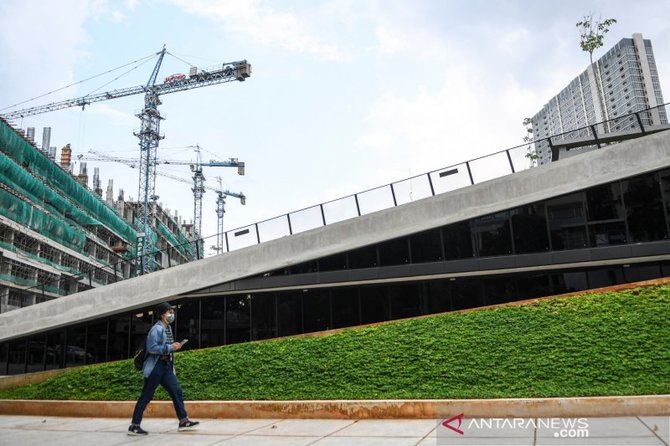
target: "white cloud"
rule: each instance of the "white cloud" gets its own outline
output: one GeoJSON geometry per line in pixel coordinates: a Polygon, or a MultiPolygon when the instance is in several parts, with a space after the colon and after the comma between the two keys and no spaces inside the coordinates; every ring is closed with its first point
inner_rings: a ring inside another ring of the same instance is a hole
{"type": "Polygon", "coordinates": [[[378,40],[378,51],[382,54],[391,54],[404,52],[410,49],[410,45],[405,37],[400,35],[397,30],[383,25],[381,25],[376,28],[376,36],[378,40]]]}
{"type": "Polygon", "coordinates": [[[258,0],[236,1],[196,0],[173,0],[175,4],[190,13],[210,18],[220,22],[231,35],[237,34],[264,46],[279,46],[289,51],[313,55],[327,60],[342,61],[348,58],[346,52],[334,44],[324,43],[317,37],[319,32],[311,27],[308,21],[295,14],[286,12],[280,12],[258,0]]]}
{"type": "MultiPolygon", "coordinates": [[[[381,95],[371,104],[365,121],[366,129],[356,141],[357,147],[372,158],[380,160],[378,164],[380,171],[384,169],[385,160],[406,159],[404,169],[409,168],[416,173],[425,172],[505,149],[520,144],[523,133],[522,119],[531,112],[536,96],[511,79],[500,79],[494,84],[490,84],[472,67],[461,65],[458,69],[447,72],[438,86],[421,86],[411,94],[388,91],[381,95]]],[[[403,172],[397,172],[398,177],[402,177],[403,172]]]]}

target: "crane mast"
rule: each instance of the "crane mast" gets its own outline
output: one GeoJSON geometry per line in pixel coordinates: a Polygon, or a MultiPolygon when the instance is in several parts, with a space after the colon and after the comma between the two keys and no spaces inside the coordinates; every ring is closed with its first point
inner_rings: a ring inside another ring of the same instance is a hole
{"type": "Polygon", "coordinates": [[[138,197],[141,204],[139,215],[139,224],[142,230],[138,238],[138,252],[140,256],[140,273],[153,271],[155,262],[153,257],[155,218],[155,205],[158,198],[155,192],[156,166],[157,149],[160,141],[164,136],[160,134],[160,122],[164,119],[157,108],[161,103],[158,96],[162,95],[236,80],[243,81],[251,75],[251,65],[244,61],[225,63],[213,70],[203,70],[199,72],[193,66],[188,76],[181,74],[167,77],[162,84],[156,84],[160,69],[166,50],[165,46],[157,54],[158,58],[147,84],[58,102],[16,111],[0,115],[7,120],[78,106],[83,108],[89,104],[141,93],[145,93],[144,108],[137,116],[141,121],[140,130],[134,133],[139,139],[140,152],[139,187],[138,197]]]}
{"type": "MultiPolygon", "coordinates": [[[[240,199],[242,205],[246,205],[246,196],[242,193],[236,193],[223,189],[221,176],[216,177],[219,184],[219,188],[213,188],[205,185],[205,179],[202,168],[203,166],[214,167],[237,167],[239,175],[245,175],[245,163],[240,161],[236,158],[231,158],[226,161],[211,160],[203,163],[200,152],[201,146],[195,145],[196,159],[195,163],[187,161],[159,159],[155,158],[152,162],[154,166],[159,164],[182,165],[189,165],[193,173],[192,190],[194,194],[194,240],[202,240],[202,199],[206,189],[217,193],[216,207],[217,221],[217,245],[210,247],[218,253],[223,252],[223,219],[225,211],[225,196],[230,196],[240,199]]],[[[79,155],[79,159],[91,161],[110,161],[122,163],[134,168],[138,165],[140,160],[132,158],[113,157],[94,150],[89,150],[94,156],[87,156],[79,155]]],[[[192,183],[187,179],[172,175],[165,172],[155,171],[156,175],[187,183],[192,183]]],[[[193,258],[197,258],[195,245],[192,250],[193,258]]],[[[205,249],[202,244],[199,249],[205,249]]]]}
{"type": "MultiPolygon", "coordinates": [[[[199,241],[202,237],[202,198],[205,191],[204,186],[204,181],[205,179],[202,170],[202,161],[200,151],[200,147],[197,145],[195,149],[196,153],[196,163],[190,166],[193,173],[193,181],[194,181],[192,190],[194,195],[194,239],[199,241]]],[[[198,249],[202,250],[205,248],[201,245],[198,249]]],[[[197,244],[194,244],[193,250],[196,249],[197,244]]]]}
{"type": "Polygon", "coordinates": [[[225,195],[223,192],[222,178],[219,176],[217,179],[219,186],[217,193],[216,207],[217,223],[217,243],[214,248],[217,254],[223,253],[223,239],[224,235],[223,230],[223,225],[225,210],[225,195]]]}
{"type": "Polygon", "coordinates": [[[160,102],[158,95],[154,88],[157,76],[166,51],[164,47],[160,54],[157,62],[146,86],[145,102],[141,113],[136,115],[141,121],[140,132],[133,132],[139,139],[140,154],[138,202],[141,204],[138,217],[142,228],[138,242],[140,259],[140,268],[142,272],[152,271],[154,267],[153,253],[154,249],[154,236],[156,204],[158,197],[155,192],[156,167],[156,158],[159,141],[165,137],[160,134],[160,121],[163,119],[158,109],[160,102]]]}

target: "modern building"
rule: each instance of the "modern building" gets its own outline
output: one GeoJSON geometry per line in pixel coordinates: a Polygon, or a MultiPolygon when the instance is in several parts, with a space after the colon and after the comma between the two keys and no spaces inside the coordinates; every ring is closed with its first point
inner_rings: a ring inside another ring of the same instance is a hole
{"type": "MultiPolygon", "coordinates": [[[[190,338],[189,348],[199,348],[299,334],[453,310],[476,307],[662,277],[670,275],[670,132],[665,131],[631,140],[534,168],[411,201],[265,241],[261,223],[232,233],[231,237],[256,237],[257,243],[226,253],[56,299],[0,315],[0,374],[14,374],[129,358],[144,338],[154,319],[152,307],[167,300],[176,305],[175,338],[190,338]]],[[[275,219],[295,229],[298,216],[312,212],[326,223],[323,204],[275,219]]],[[[437,181],[448,181],[458,169],[446,168],[432,176],[430,189],[442,187],[437,181]]],[[[384,188],[396,202],[395,188],[384,188]]],[[[363,206],[365,201],[356,196],[355,207],[363,206]]],[[[503,168],[508,159],[500,158],[503,168]]]]}
{"type": "MultiPolygon", "coordinates": [[[[620,41],[598,60],[572,81],[537,113],[532,117],[533,136],[536,141],[543,140],[535,146],[539,164],[551,163],[552,157],[551,148],[544,139],[552,135],[558,135],[598,123],[604,123],[597,127],[597,133],[604,133],[622,131],[635,127],[668,124],[667,115],[664,108],[657,106],[664,105],[658,73],[650,39],[643,39],[642,34],[637,33],[631,38],[625,38],[620,41]],[[630,113],[639,112],[648,109],[653,109],[640,115],[641,123],[630,113]]],[[[565,137],[589,136],[590,130],[586,129],[580,134],[566,134],[565,137]]]]}
{"type": "MultiPolygon", "coordinates": [[[[56,162],[56,147],[50,147],[51,128],[46,128],[42,150],[34,144],[34,129],[28,129],[27,136],[0,118],[0,313],[89,289],[103,286],[133,276],[136,272],[135,249],[138,227],[135,222],[135,214],[138,204],[113,199],[113,192],[108,188],[107,197],[103,200],[97,168],[94,174],[94,190],[88,188],[88,173],[83,162],[77,175],[71,172],[71,149],[68,145],[62,149],[60,163],[56,162]]],[[[154,254],[159,267],[184,263],[193,260],[189,235],[184,232],[175,218],[160,207],[156,213],[156,245],[161,251],[154,254]]]]}

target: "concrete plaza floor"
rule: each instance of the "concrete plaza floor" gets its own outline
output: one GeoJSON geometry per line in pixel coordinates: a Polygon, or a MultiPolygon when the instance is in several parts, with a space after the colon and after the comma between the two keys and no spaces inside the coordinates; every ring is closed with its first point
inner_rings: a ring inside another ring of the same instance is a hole
{"type": "MultiPolygon", "coordinates": [[[[40,416],[0,415],[0,446],[61,445],[87,445],[102,446],[125,445],[184,445],[193,446],[274,445],[357,446],[494,445],[670,445],[670,417],[631,417],[585,418],[588,438],[559,438],[559,431],[533,424],[533,419],[515,419],[519,422],[512,427],[503,425],[494,430],[480,428],[475,430],[466,418],[461,425],[451,424],[464,430],[462,435],[441,425],[441,420],[420,419],[364,420],[332,419],[325,420],[305,419],[204,419],[196,431],[178,433],[176,419],[145,419],[142,425],[150,434],[145,437],[126,436],[129,420],[116,418],[73,418],[40,416]]],[[[574,431],[573,436],[585,434],[574,431]]],[[[571,432],[563,432],[564,437],[571,432]]]]}

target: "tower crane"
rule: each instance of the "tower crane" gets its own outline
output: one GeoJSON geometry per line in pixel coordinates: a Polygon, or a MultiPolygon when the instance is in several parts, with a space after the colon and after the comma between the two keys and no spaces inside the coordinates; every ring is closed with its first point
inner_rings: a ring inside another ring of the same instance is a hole
{"type": "MultiPolygon", "coordinates": [[[[218,189],[204,185],[205,178],[202,172],[202,166],[219,167],[237,167],[239,176],[245,174],[245,163],[240,161],[236,158],[231,158],[227,161],[210,160],[209,162],[202,162],[200,155],[201,146],[196,145],[197,160],[195,163],[188,161],[156,159],[155,164],[189,165],[194,174],[193,181],[161,171],[156,171],[156,175],[187,183],[193,183],[194,203],[194,239],[199,240],[202,236],[202,197],[206,189],[217,193],[217,248],[212,247],[219,253],[223,250],[223,215],[225,211],[225,196],[230,196],[240,199],[242,205],[246,205],[246,196],[242,193],[236,193],[223,189],[221,176],[217,177],[219,184],[218,189]]],[[[94,156],[79,155],[78,159],[90,161],[111,161],[125,164],[132,168],[136,167],[140,160],[133,158],[113,157],[97,151],[89,150],[94,156]]]]}
{"type": "MultiPolygon", "coordinates": [[[[214,188],[203,184],[203,189],[213,191],[217,193],[216,205],[217,223],[217,245],[210,247],[218,254],[223,253],[223,242],[224,238],[223,223],[225,211],[225,197],[229,196],[240,199],[240,203],[245,206],[246,202],[246,196],[242,193],[232,192],[226,189],[223,189],[221,176],[216,177],[219,183],[219,188],[214,188]]],[[[158,175],[159,175],[186,183],[192,183],[188,179],[158,171],[158,175]]],[[[198,236],[194,239],[198,240],[202,237],[198,236]]]]}
{"type": "Polygon", "coordinates": [[[158,96],[232,81],[243,81],[251,75],[251,66],[246,60],[221,64],[214,69],[198,71],[196,67],[191,67],[189,75],[177,74],[166,77],[163,83],[156,83],[163,59],[167,51],[165,47],[155,54],[158,58],[147,84],[95,94],[11,112],[0,115],[6,120],[25,117],[72,107],[82,107],[94,103],[144,93],[144,107],[140,113],[136,115],[141,121],[141,128],[133,134],[138,137],[141,155],[139,164],[140,176],[138,197],[141,204],[140,215],[142,231],[138,240],[138,251],[141,256],[141,273],[152,271],[155,263],[149,254],[153,251],[153,239],[147,233],[155,228],[155,205],[158,198],[155,192],[156,165],[155,163],[159,141],[165,137],[160,134],[160,121],[164,119],[157,108],[162,103],[158,96]]]}

